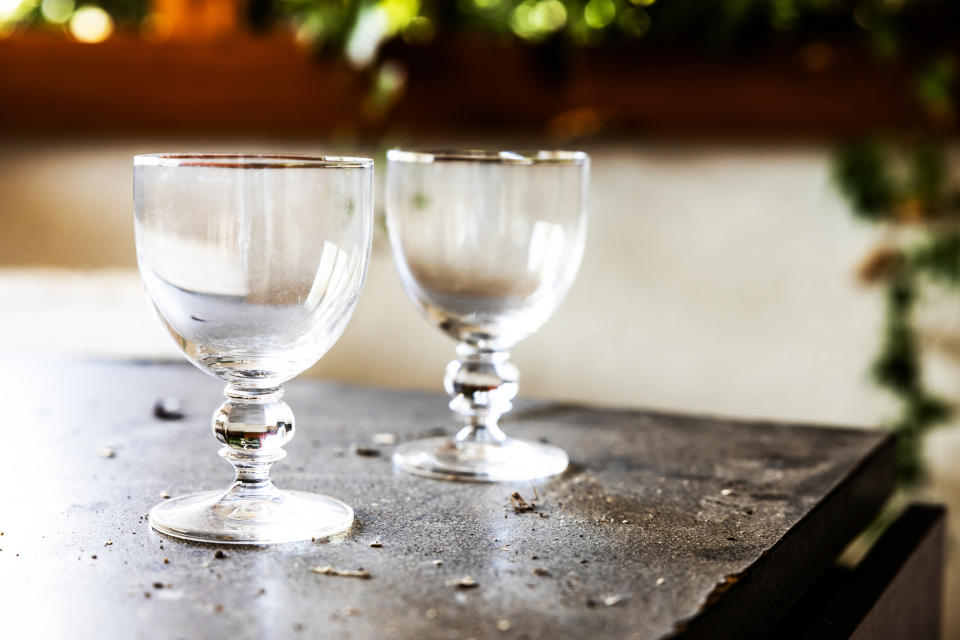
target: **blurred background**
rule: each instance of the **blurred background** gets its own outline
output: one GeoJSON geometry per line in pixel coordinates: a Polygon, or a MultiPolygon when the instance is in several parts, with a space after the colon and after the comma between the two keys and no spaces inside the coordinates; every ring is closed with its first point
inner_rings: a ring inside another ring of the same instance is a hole
{"type": "MultiPolygon", "coordinates": [[[[582,148],[593,155],[590,233],[579,280],[551,322],[515,350],[523,394],[601,404],[892,429],[901,434],[900,477],[904,492],[950,503],[954,533],[960,517],[960,210],[960,152],[956,146],[960,4],[944,0],[105,0],[0,0],[0,325],[7,354],[181,359],[150,311],[136,274],[131,197],[133,153],[164,151],[343,153],[376,156],[393,145],[502,148],[582,148]]],[[[416,314],[394,273],[378,203],[378,229],[369,277],[356,314],[340,342],[308,375],[361,383],[439,391],[444,366],[453,356],[453,343],[416,314]]],[[[947,602],[960,601],[960,558],[951,543],[947,602]]],[[[946,606],[946,637],[960,637],[960,609],[946,606]]]]}

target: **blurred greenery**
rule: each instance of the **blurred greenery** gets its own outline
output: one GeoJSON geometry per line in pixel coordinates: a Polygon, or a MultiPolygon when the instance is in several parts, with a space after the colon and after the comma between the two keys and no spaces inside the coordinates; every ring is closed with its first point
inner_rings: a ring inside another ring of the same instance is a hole
{"type": "Polygon", "coordinates": [[[902,245],[881,247],[868,257],[860,273],[867,282],[885,282],[887,299],[884,338],[872,370],[875,381],[899,399],[902,411],[889,425],[898,437],[898,475],[902,486],[912,486],[924,478],[922,441],[931,428],[949,421],[954,407],[928,390],[923,378],[923,360],[913,316],[925,287],[938,286],[960,295],[960,190],[947,179],[951,172],[944,141],[954,126],[954,65],[951,57],[942,55],[918,72],[916,101],[926,109],[928,125],[905,140],[883,142],[879,139],[854,141],[839,149],[834,160],[834,180],[850,202],[853,213],[865,221],[888,226],[896,230],[913,229],[902,245]]]}
{"type": "MultiPolygon", "coordinates": [[[[863,36],[880,58],[893,56],[908,42],[912,53],[954,43],[960,8],[955,0],[248,0],[244,4],[246,21],[253,31],[262,31],[279,23],[289,24],[302,42],[308,43],[327,55],[344,56],[362,66],[374,63],[380,46],[394,40],[410,45],[469,32],[502,41],[535,45],[558,38],[574,46],[592,47],[640,40],[663,43],[683,49],[741,49],[781,42],[789,44],[814,38],[823,39],[863,36]]],[[[11,0],[0,4],[0,26],[11,22],[53,26],[64,23],[62,12],[64,3],[74,6],[74,0],[11,0]],[[43,4],[58,7],[58,12],[42,11],[43,4]]],[[[118,25],[135,25],[150,12],[150,0],[93,0],[111,15],[118,25]]],[[[944,97],[936,92],[944,85],[937,78],[928,83],[921,77],[921,93],[936,101],[944,97]]],[[[931,76],[953,75],[952,63],[940,61],[929,69],[931,76]]]]}

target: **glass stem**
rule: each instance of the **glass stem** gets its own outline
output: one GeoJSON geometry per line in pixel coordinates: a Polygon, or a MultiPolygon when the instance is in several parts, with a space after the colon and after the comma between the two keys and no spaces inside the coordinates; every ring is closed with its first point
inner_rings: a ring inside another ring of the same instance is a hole
{"type": "Polygon", "coordinates": [[[509,351],[484,348],[462,341],[457,348],[458,358],[448,364],[444,381],[444,388],[452,399],[449,405],[450,409],[460,416],[465,426],[454,436],[458,445],[470,442],[501,444],[508,439],[498,424],[499,418],[513,407],[511,401],[518,393],[518,368],[509,361],[509,351]]]}
{"type": "Polygon", "coordinates": [[[228,495],[239,498],[265,495],[276,491],[270,478],[270,467],[287,454],[281,448],[294,436],[294,421],[292,411],[282,399],[283,389],[279,387],[263,388],[251,388],[228,384],[224,392],[227,400],[219,406],[213,417],[213,430],[216,436],[225,445],[219,453],[235,467],[236,479],[228,495]]]}

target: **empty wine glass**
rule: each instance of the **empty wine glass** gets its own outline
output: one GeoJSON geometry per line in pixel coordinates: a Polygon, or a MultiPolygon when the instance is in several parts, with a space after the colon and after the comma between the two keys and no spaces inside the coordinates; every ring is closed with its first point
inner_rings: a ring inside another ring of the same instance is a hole
{"type": "Polygon", "coordinates": [[[459,342],[456,359],[447,366],[444,387],[452,399],[449,405],[464,425],[453,438],[430,438],[400,445],[392,460],[403,471],[436,478],[481,481],[531,480],[562,473],[568,465],[567,453],[556,446],[508,438],[497,424],[517,393],[518,370],[509,360],[508,349],[537,330],[549,318],[572,284],[581,260],[585,239],[589,157],[583,152],[545,151],[530,153],[469,151],[425,152],[388,151],[387,222],[396,265],[406,294],[431,322],[459,342]]]}
{"type": "Polygon", "coordinates": [[[137,257],[143,284],[161,320],[186,358],[200,369],[227,382],[225,400],[213,414],[213,432],[224,445],[219,454],[235,466],[236,479],[231,489],[178,496],[151,509],[150,524],[163,533],[190,540],[256,544],[292,541],[328,536],[351,527],[354,511],[340,500],[311,493],[278,490],[269,477],[270,466],[287,454],[280,448],[294,436],[294,416],[282,397],[282,383],[301,373],[326,353],[342,333],[354,309],[365,277],[371,244],[373,160],[358,158],[249,155],[191,155],[155,154],[134,157],[134,193],[137,257]]]}

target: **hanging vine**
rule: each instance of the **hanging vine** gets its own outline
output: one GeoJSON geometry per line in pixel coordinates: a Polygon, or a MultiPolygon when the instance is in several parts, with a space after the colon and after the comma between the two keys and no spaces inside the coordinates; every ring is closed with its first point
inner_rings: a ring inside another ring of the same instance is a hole
{"type": "Polygon", "coordinates": [[[915,141],[899,146],[872,141],[851,143],[840,150],[835,158],[834,175],[836,182],[849,201],[855,215],[868,222],[916,231],[915,238],[903,246],[883,245],[874,250],[861,265],[859,277],[866,282],[886,285],[886,320],[880,352],[871,367],[875,381],[899,400],[900,412],[888,425],[898,436],[897,474],[902,487],[913,485],[923,479],[922,443],[924,435],[935,426],[946,423],[953,413],[952,405],[929,390],[923,378],[923,360],[915,322],[915,315],[925,287],[939,286],[960,294],[960,199],[960,190],[950,184],[944,143],[934,136],[952,122],[943,116],[952,112],[951,85],[953,78],[951,63],[939,60],[935,72],[939,85],[932,87],[929,78],[921,78],[917,86],[925,89],[918,96],[930,114],[931,128],[915,141]]]}

